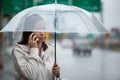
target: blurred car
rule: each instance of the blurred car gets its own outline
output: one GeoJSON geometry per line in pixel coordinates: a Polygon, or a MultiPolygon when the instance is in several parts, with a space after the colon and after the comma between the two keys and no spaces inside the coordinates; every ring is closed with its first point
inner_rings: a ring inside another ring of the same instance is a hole
{"type": "Polygon", "coordinates": [[[90,41],[88,40],[74,40],[73,52],[76,54],[76,53],[79,54],[77,53],[81,54],[79,53],[84,53],[84,55],[88,54],[91,55],[92,49],[91,44],[90,46],[90,41]]]}
{"type": "Polygon", "coordinates": [[[70,48],[74,45],[73,44],[72,40],[68,39],[62,39],[61,42],[61,46],[64,48],[70,48]]]}

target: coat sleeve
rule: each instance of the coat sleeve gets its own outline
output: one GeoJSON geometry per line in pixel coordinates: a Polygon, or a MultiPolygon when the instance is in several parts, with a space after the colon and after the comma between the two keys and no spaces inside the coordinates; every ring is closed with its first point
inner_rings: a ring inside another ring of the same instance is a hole
{"type": "Polygon", "coordinates": [[[20,68],[22,72],[28,79],[32,80],[36,80],[36,78],[37,72],[39,68],[38,67],[38,62],[40,59],[38,55],[38,49],[36,48],[31,48],[30,51],[30,56],[29,57],[25,57],[23,53],[24,53],[24,51],[20,49],[14,48],[13,51],[13,56],[14,56],[16,61],[18,64],[18,65],[20,68]]]}

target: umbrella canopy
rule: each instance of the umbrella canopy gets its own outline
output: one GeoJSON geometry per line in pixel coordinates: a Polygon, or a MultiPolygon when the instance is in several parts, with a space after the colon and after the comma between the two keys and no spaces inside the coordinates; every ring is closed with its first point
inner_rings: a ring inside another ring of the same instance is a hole
{"type": "Polygon", "coordinates": [[[16,16],[12,18],[10,22],[0,31],[4,32],[8,32],[25,31],[43,31],[48,32],[65,33],[82,33],[80,32],[87,33],[102,33],[107,32],[107,30],[103,25],[101,22],[99,22],[95,16],[87,11],[77,7],[73,6],[69,6],[61,4],[46,4],[48,5],[37,6],[26,9],[17,14],[16,16]]]}

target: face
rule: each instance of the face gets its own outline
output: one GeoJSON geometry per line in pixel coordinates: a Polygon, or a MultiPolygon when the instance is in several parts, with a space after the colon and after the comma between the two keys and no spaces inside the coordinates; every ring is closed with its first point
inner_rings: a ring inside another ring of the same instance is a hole
{"type": "Polygon", "coordinates": [[[38,39],[42,42],[44,42],[46,38],[46,33],[44,32],[33,32],[38,39]]]}

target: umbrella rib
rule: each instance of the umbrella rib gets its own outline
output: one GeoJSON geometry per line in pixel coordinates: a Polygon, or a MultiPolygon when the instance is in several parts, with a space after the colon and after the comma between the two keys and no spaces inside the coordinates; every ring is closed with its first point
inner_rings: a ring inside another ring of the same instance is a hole
{"type": "MultiPolygon", "coordinates": [[[[86,15],[86,16],[89,20],[91,23],[94,22],[83,12],[81,12],[85,15],[86,15]]],[[[96,24],[93,24],[95,27],[95,29],[100,32],[99,29],[97,30],[96,26],[94,25],[96,24]]]]}
{"type": "Polygon", "coordinates": [[[101,27],[96,26],[97,29],[101,31],[108,32],[106,29],[107,28],[105,28],[101,26],[102,24],[100,24],[101,23],[97,20],[95,16],[94,18],[94,15],[92,15],[93,19],[96,19],[96,20],[91,22],[95,23],[93,24],[99,23],[98,25],[100,25],[101,27]],[[97,23],[97,21],[98,21],[98,22],[97,23]]]}
{"type": "MultiPolygon", "coordinates": [[[[91,23],[94,23],[93,24],[95,27],[97,31],[102,32],[100,31],[105,29],[105,30],[106,33],[107,30],[103,27],[101,26],[103,28],[104,28],[104,29],[102,29],[98,27],[97,25],[96,27],[94,21],[91,20],[85,13],[81,11],[84,15],[86,15],[88,19],[89,19],[91,23]],[[100,30],[99,31],[99,29],[100,29],[100,30]]],[[[91,12],[92,16],[94,15],[92,14],[91,12]]]]}
{"type": "MultiPolygon", "coordinates": [[[[85,14],[83,15],[86,15],[88,19],[89,19],[92,24],[93,22],[93,24],[95,27],[97,31],[102,32],[103,30],[102,27],[103,29],[104,28],[106,33],[107,30],[103,27],[101,26],[102,28],[98,28],[100,27],[96,26],[94,21],[93,21],[85,14]],[[100,29],[100,30],[99,31],[99,29],[100,29]]],[[[96,18],[95,22],[96,21],[97,20],[96,18]]],[[[93,14],[92,15],[93,17],[93,14]]]]}
{"type": "MultiPolygon", "coordinates": [[[[84,12],[83,14],[87,16],[87,18],[90,20],[91,24],[92,22],[95,27],[97,31],[102,32],[98,29],[97,28],[95,24],[94,25],[94,21],[92,21],[84,12]]],[[[94,15],[92,14],[91,12],[92,16],[94,15]]]]}
{"type": "MultiPolygon", "coordinates": [[[[97,31],[101,32],[98,28],[99,27],[96,27],[93,21],[82,11],[81,12],[85,15],[86,15],[88,19],[89,19],[92,24],[93,22],[93,24],[95,27],[97,31]],[[99,30],[97,30],[97,29],[98,29],[99,30]]],[[[92,14],[91,12],[92,16],[94,15],[92,14]]],[[[101,27],[103,28],[102,25],[101,27]]],[[[79,10],[79,9],[78,8],[78,10],[79,10]]],[[[104,29],[105,29],[105,28],[104,27],[104,29]]]]}
{"type": "MultiPolygon", "coordinates": [[[[88,28],[90,26],[86,25],[86,22],[84,21],[83,18],[81,17],[81,15],[78,14],[82,19],[83,23],[87,26],[87,28],[89,32],[92,32],[89,30],[89,28],[88,28]]],[[[87,16],[88,19],[90,20],[90,22],[92,22],[89,18],[83,11],[77,11],[82,13],[87,16]]],[[[79,10],[79,9],[75,8],[76,10],[79,10]]],[[[94,26],[95,26],[95,25],[94,26]]],[[[95,27],[96,28],[96,27],[95,27]]],[[[97,30],[97,29],[96,29],[97,30]]]]}
{"type": "MultiPolygon", "coordinates": [[[[88,25],[86,25],[85,21],[83,19],[80,14],[76,13],[80,16],[80,19],[81,17],[83,22],[87,27],[88,31],[91,32],[88,27],[88,25]]],[[[82,10],[81,12],[83,13],[82,10]]],[[[78,12],[79,12],[79,11],[78,10],[78,12]]]]}

